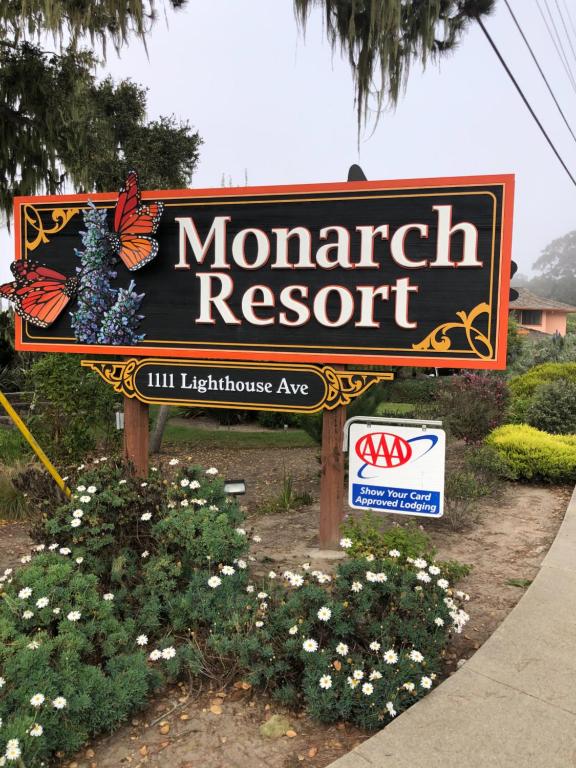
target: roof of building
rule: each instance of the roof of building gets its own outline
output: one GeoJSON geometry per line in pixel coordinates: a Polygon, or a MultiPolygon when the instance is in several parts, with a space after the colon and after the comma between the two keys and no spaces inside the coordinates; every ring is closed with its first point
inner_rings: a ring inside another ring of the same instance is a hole
{"type": "Polygon", "coordinates": [[[517,299],[510,302],[510,309],[542,310],[557,311],[563,311],[567,313],[576,313],[576,306],[570,305],[553,299],[541,297],[522,287],[514,287],[519,295],[517,299]]]}

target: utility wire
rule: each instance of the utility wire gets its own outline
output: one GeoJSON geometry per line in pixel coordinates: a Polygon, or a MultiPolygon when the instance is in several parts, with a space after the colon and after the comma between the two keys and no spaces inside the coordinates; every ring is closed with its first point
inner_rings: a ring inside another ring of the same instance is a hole
{"type": "Polygon", "coordinates": [[[478,15],[476,19],[489,43],[496,55],[515,87],[534,120],[540,129],[550,147],[575,187],[576,187],[576,179],[572,174],[556,148],[541,122],[537,116],[511,71],[505,61],[481,19],[478,15]]]}
{"type": "Polygon", "coordinates": [[[540,5],[539,0],[536,0],[536,4],[537,6],[543,21],[561,62],[563,66],[570,83],[574,91],[576,92],[576,86],[574,82],[567,64],[563,58],[560,50],[547,20],[544,14],[540,5]]]}
{"type": "Polygon", "coordinates": [[[537,68],[544,81],[551,96],[566,126],[575,142],[576,142],[576,136],[571,127],[567,119],[565,114],[560,105],[542,68],[514,13],[508,1],[509,0],[503,0],[523,40],[526,45],[537,68]]]}
{"type": "Polygon", "coordinates": [[[572,53],[574,59],[576,62],[576,52],[571,40],[567,26],[561,9],[558,0],[555,0],[556,7],[565,32],[566,37],[572,53]]]}
{"type": "Polygon", "coordinates": [[[576,86],[576,81],[567,55],[560,35],[555,21],[549,5],[547,0],[543,0],[544,5],[548,13],[556,38],[558,44],[562,52],[562,55],[567,68],[568,68],[570,75],[571,82],[576,86]]]}
{"type": "Polygon", "coordinates": [[[571,13],[567,4],[567,0],[563,0],[563,3],[568,19],[573,32],[576,36],[576,27],[573,19],[571,13]]]}

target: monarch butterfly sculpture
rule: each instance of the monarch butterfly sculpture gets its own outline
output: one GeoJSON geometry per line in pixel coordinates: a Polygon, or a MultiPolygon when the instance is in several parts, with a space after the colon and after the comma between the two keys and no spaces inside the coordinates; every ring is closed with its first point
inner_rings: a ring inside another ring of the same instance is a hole
{"type": "MultiPolygon", "coordinates": [[[[82,270],[75,276],[67,276],[47,266],[32,260],[22,260],[10,264],[15,281],[0,285],[0,296],[10,300],[19,316],[34,325],[45,328],[52,324],[77,293],[82,270]]],[[[112,250],[122,261],[129,270],[135,271],[154,259],[158,252],[158,241],[152,237],[156,232],[163,209],[163,203],[141,204],[138,174],[133,170],[128,173],[124,186],[120,190],[114,214],[113,232],[105,236],[112,250]]]]}

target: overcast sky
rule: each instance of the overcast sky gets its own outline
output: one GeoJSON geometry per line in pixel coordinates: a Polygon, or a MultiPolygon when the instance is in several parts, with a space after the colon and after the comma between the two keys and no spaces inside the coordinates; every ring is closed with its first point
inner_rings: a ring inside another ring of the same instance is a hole
{"type": "MultiPolygon", "coordinates": [[[[525,273],[547,243],[576,228],[576,189],[555,158],[476,24],[469,29],[455,53],[423,71],[415,65],[405,94],[395,110],[385,112],[373,132],[373,124],[363,133],[358,151],[354,92],[348,62],[332,53],[325,36],[320,9],[312,15],[304,36],[297,26],[291,0],[189,0],[188,8],[160,19],[148,39],[148,56],[137,40],[122,50],[119,57],[111,53],[100,74],[110,73],[115,79],[129,77],[148,88],[149,118],[172,114],[196,127],[205,141],[193,187],[220,187],[222,175],[243,186],[246,173],[250,185],[301,183],[345,180],[350,163],[359,162],[370,180],[493,173],[516,173],[516,189],[513,256],[525,273]]],[[[576,175],[576,145],[557,113],[502,0],[486,24],[571,171],[576,175]]],[[[576,127],[576,94],[567,78],[538,11],[536,0],[509,0],[529,38],[571,124],[576,127]]],[[[2,260],[2,276],[7,275],[9,259],[2,260]]],[[[574,72],[576,60],[564,39],[574,72]]]]}

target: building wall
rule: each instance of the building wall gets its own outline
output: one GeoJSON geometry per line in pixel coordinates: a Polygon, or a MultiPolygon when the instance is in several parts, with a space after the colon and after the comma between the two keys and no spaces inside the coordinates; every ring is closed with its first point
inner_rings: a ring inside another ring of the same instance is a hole
{"type": "Polygon", "coordinates": [[[559,333],[562,337],[566,335],[567,321],[567,316],[566,312],[560,311],[542,310],[542,322],[539,324],[532,324],[520,323],[521,314],[521,310],[515,310],[514,313],[521,327],[549,334],[559,333]]]}

